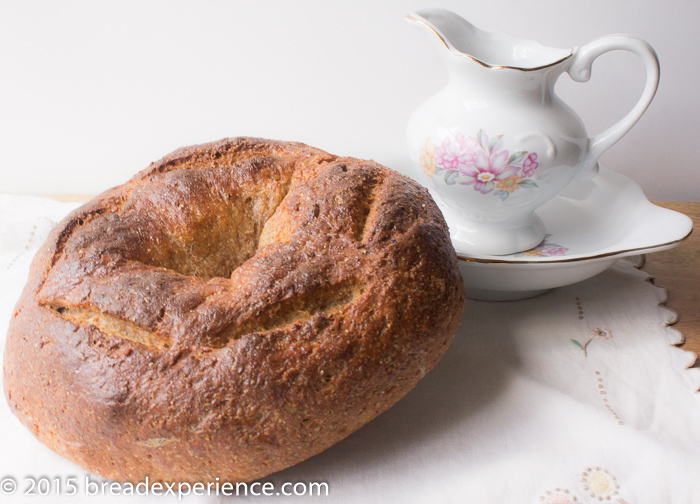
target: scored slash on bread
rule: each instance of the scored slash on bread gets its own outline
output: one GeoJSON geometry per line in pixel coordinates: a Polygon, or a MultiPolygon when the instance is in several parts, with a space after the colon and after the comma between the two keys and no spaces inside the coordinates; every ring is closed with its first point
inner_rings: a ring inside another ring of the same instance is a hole
{"type": "Polygon", "coordinates": [[[427,191],[414,182],[374,162],[334,156],[302,144],[237,137],[179,150],[73,212],[55,228],[33,262],[29,280],[12,319],[5,352],[5,393],[15,415],[46,445],[92,472],[121,481],[240,481],[254,480],[301,461],[331,446],[397,402],[436,364],[457,330],[464,303],[464,290],[445,223],[427,191]]]}

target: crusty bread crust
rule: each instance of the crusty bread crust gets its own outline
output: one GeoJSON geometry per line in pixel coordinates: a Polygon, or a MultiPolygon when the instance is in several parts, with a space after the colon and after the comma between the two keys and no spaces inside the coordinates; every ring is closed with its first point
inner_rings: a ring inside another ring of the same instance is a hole
{"type": "Polygon", "coordinates": [[[148,167],[125,184],[103,193],[62,220],[36,255],[27,284],[12,317],[4,357],[5,396],[13,411],[42,443],[90,471],[120,481],[237,481],[250,481],[292,465],[326,449],[392,406],[438,362],[459,325],[464,303],[464,290],[444,219],[426,190],[411,180],[373,162],[335,156],[301,144],[246,138],[235,138],[178,150],[148,167]]]}

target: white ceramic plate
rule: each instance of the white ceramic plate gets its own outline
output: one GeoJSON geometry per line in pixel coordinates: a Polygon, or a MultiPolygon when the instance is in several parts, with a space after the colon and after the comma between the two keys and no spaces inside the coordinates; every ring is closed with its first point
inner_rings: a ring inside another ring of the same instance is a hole
{"type": "MultiPolygon", "coordinates": [[[[680,213],[651,204],[640,187],[627,177],[601,166],[599,174],[591,180],[572,182],[564,191],[536,211],[544,222],[548,234],[543,244],[527,252],[503,256],[473,255],[456,249],[468,296],[473,299],[494,300],[511,300],[528,298],[558,287],[582,281],[604,271],[622,257],[650,253],[674,247],[690,235],[693,226],[690,218],[680,213]]],[[[436,198],[439,207],[444,205],[436,198]]]]}

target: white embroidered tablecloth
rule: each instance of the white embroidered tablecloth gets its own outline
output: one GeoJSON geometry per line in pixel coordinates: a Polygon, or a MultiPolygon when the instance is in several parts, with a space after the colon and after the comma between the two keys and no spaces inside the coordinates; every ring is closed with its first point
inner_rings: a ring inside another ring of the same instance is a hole
{"type": "MultiPolygon", "coordinates": [[[[668,325],[675,315],[661,305],[667,295],[648,281],[648,274],[621,260],[612,269],[583,283],[558,289],[531,300],[502,303],[468,301],[459,332],[438,366],[395,407],[324,453],[266,479],[279,491],[284,482],[327,482],[328,497],[289,497],[293,502],[464,503],[540,503],[553,504],[607,502],[644,504],[700,502],[700,393],[700,369],[688,368],[696,357],[675,347],[683,337],[668,325]]],[[[0,502],[121,502],[142,501],[175,502],[177,497],[113,497],[85,495],[86,472],[45,448],[11,414],[5,400],[0,400],[0,502]],[[77,476],[76,495],[26,496],[28,479],[42,476],[52,479],[77,476]],[[12,489],[9,478],[19,486],[10,497],[1,493],[12,489]]],[[[0,349],[4,341],[10,314],[25,282],[30,261],[52,226],[77,205],[41,198],[0,195],[0,349]]],[[[231,502],[230,497],[188,497],[187,502],[231,502]]],[[[253,500],[287,501],[282,495],[253,500]]]]}

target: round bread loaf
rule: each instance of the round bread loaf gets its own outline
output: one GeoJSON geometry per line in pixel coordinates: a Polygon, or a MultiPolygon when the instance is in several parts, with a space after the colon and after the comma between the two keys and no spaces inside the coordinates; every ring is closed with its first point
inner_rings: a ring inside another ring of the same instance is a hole
{"type": "Polygon", "coordinates": [[[119,481],[250,481],[288,467],[328,448],[396,403],[437,363],[457,330],[464,304],[464,290],[444,219],[426,190],[413,181],[371,161],[337,157],[302,144],[237,137],[179,150],[150,166],[123,185],[109,190],[67,216],[52,232],[32,263],[29,279],[11,320],[4,357],[4,384],[7,401],[21,421],[42,443],[88,470],[119,481]]]}

